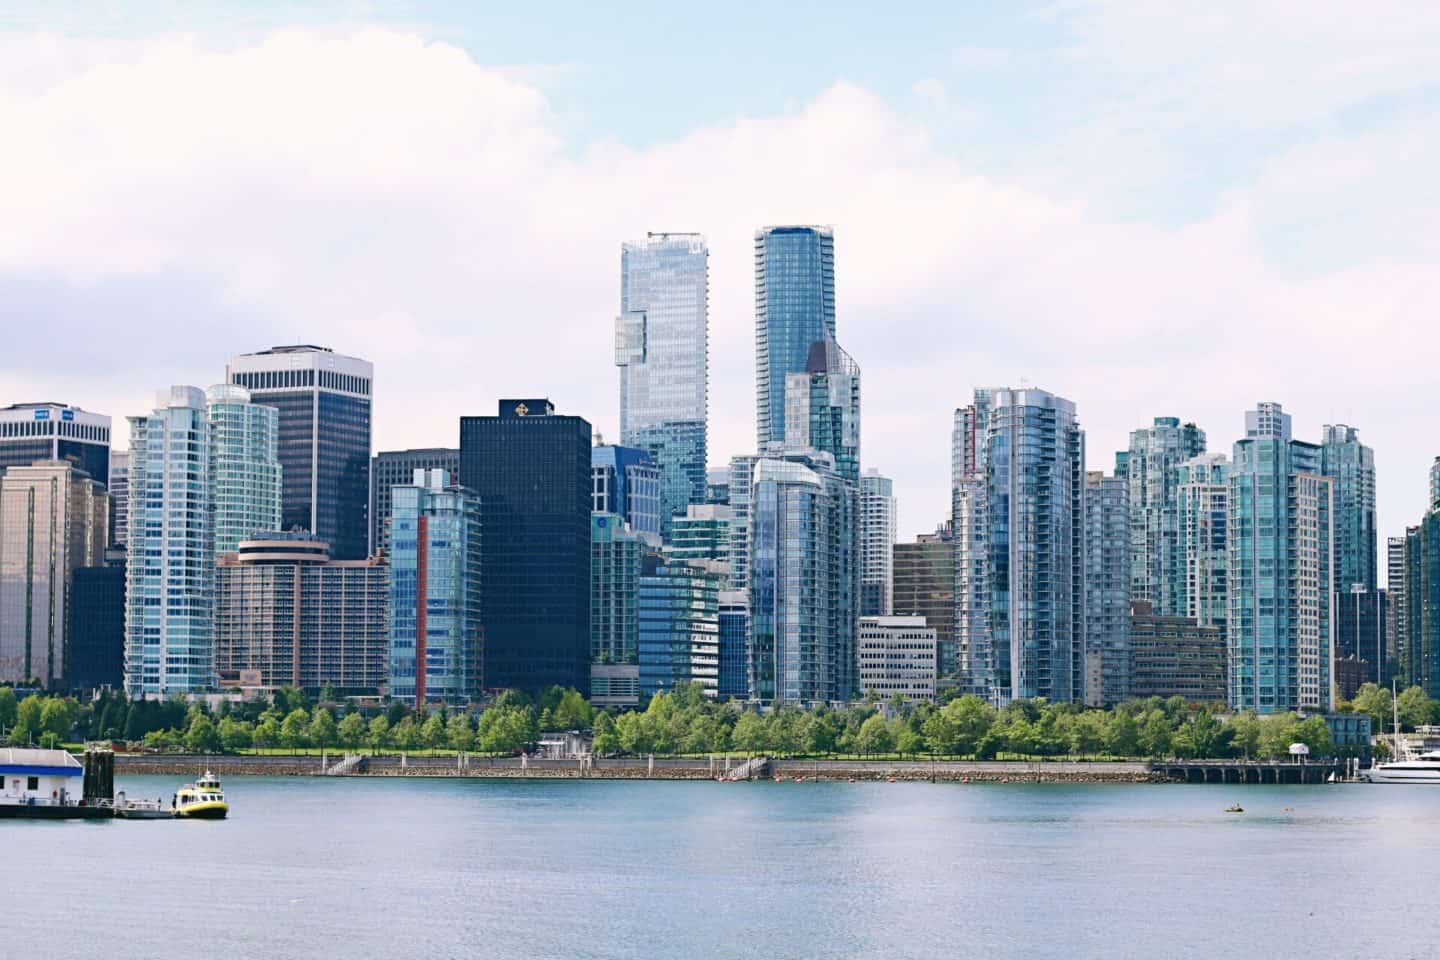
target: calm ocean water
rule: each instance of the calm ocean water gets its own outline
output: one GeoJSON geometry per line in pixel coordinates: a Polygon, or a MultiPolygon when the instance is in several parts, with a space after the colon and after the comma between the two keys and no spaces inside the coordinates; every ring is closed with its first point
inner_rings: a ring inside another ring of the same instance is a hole
{"type": "MultiPolygon", "coordinates": [[[[233,778],[225,784],[234,810],[228,822],[0,823],[3,956],[154,957],[930,958],[934,957],[1427,958],[1437,956],[1429,906],[1440,871],[1440,789],[1390,786],[1271,787],[760,783],[742,784],[575,781],[498,782],[233,778]],[[1221,812],[1237,800],[1245,815],[1221,812]]],[[[133,796],[171,796],[175,779],[130,777],[118,783],[133,796]]]]}

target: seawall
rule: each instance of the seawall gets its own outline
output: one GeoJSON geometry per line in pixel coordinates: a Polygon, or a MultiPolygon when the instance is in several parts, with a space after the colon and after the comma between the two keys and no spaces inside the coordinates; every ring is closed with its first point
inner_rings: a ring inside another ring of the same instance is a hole
{"type": "MultiPolygon", "coordinates": [[[[1132,783],[1165,781],[1171,777],[1146,762],[1027,761],[832,760],[772,759],[768,776],[789,780],[884,780],[971,782],[1009,782],[1132,783]]],[[[596,759],[592,761],[473,757],[436,757],[387,755],[368,758],[364,769],[348,776],[379,776],[499,778],[715,780],[728,769],[724,758],[644,758],[596,759]]],[[[117,775],[155,774],[190,778],[207,769],[221,776],[317,776],[325,774],[320,756],[213,756],[122,754],[116,756],[117,775]]],[[[334,765],[344,754],[329,755],[325,761],[334,765]]],[[[742,761],[731,757],[730,767],[742,761]]]]}

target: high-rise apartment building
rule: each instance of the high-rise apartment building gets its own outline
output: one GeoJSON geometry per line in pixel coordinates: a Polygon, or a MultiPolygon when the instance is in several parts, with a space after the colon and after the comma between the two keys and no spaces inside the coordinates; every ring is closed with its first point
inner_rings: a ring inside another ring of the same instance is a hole
{"type": "Polygon", "coordinates": [[[1229,698],[1232,709],[1273,713],[1299,709],[1328,710],[1332,704],[1334,631],[1331,619],[1334,576],[1333,481],[1322,473],[1322,446],[1292,439],[1290,418],[1278,404],[1264,403],[1246,415],[1247,437],[1235,443],[1230,485],[1228,590],[1229,698]]]}
{"type": "Polygon", "coordinates": [[[42,460],[29,465],[11,465],[0,478],[0,681],[23,682],[34,679],[47,689],[66,686],[73,573],[79,568],[103,566],[108,537],[109,507],[105,488],[69,461],[42,460]]]}
{"type": "Polygon", "coordinates": [[[1332,480],[1335,539],[1335,590],[1337,594],[1350,592],[1357,584],[1363,592],[1374,592],[1378,586],[1378,545],[1375,519],[1376,505],[1376,476],[1373,450],[1358,440],[1358,431],[1353,427],[1342,425],[1325,425],[1323,432],[1321,472],[1332,480]]]}
{"type": "Polygon", "coordinates": [[[1181,608],[1181,565],[1179,547],[1176,466],[1205,452],[1206,434],[1193,423],[1182,423],[1176,417],[1155,417],[1151,426],[1132,431],[1122,476],[1126,480],[1129,509],[1130,595],[1136,599],[1150,602],[1161,615],[1178,616],[1181,608]]]}
{"type": "Polygon", "coordinates": [[[730,505],[730,472],[729,467],[706,470],[706,490],[704,503],[711,505],[730,505]]]}
{"type": "Polygon", "coordinates": [[[487,640],[482,620],[484,589],[482,570],[490,561],[483,551],[481,500],[471,490],[455,485],[444,470],[417,471],[412,485],[392,487],[391,543],[389,597],[389,695],[415,705],[433,702],[464,704],[477,697],[485,685],[487,640]]]}
{"type": "Polygon", "coordinates": [[[278,453],[282,471],[282,527],[309,531],[330,545],[331,555],[340,560],[363,559],[369,554],[370,529],[368,519],[373,365],[368,361],[339,354],[328,348],[310,345],[287,345],[233,358],[227,366],[227,382],[248,388],[253,402],[278,409],[278,453]]]}
{"type": "Polygon", "coordinates": [[[1405,601],[1405,635],[1398,662],[1397,675],[1401,686],[1420,685],[1431,698],[1440,698],[1440,506],[1428,511],[1417,526],[1407,528],[1405,555],[1404,593],[1405,601]]]}
{"type": "Polygon", "coordinates": [[[708,397],[708,250],[704,238],[694,233],[650,233],[644,242],[623,244],[621,263],[621,309],[617,319],[615,360],[620,369],[620,405],[621,443],[649,451],[659,472],[660,528],[668,538],[671,521],[690,504],[705,502],[706,489],[708,397]]]}
{"type": "Polygon", "coordinates": [[[1071,402],[1039,389],[996,389],[987,419],[985,462],[986,539],[992,682],[996,701],[1040,697],[1055,701],[1079,701],[1083,695],[1084,530],[1084,435],[1071,402]]]}
{"type": "Polygon", "coordinates": [[[1089,706],[1111,706],[1130,698],[1130,606],[1131,572],[1130,555],[1132,526],[1128,498],[1133,489],[1124,476],[1106,476],[1095,470],[1085,476],[1084,519],[1085,584],[1084,631],[1087,683],[1082,695],[1089,706]]]}
{"type": "Polygon", "coordinates": [[[784,444],[787,449],[824,451],[833,457],[836,472],[848,481],[858,484],[860,477],[860,371],[857,365],[833,339],[813,343],[803,371],[788,373],[785,378],[785,421],[784,444]]]}
{"type": "Polygon", "coordinates": [[[672,528],[671,543],[665,549],[666,557],[683,562],[696,561],[709,561],[722,562],[728,567],[731,556],[731,537],[732,509],[727,505],[690,505],[684,517],[676,517],[672,528]]]}
{"type": "Polygon", "coordinates": [[[1176,525],[1179,566],[1177,583],[1179,591],[1177,616],[1188,617],[1201,626],[1220,628],[1223,635],[1229,613],[1228,604],[1230,464],[1224,453],[1206,453],[1175,466],[1176,525]]]}
{"type": "Polygon", "coordinates": [[[858,607],[858,495],[854,484],[836,473],[829,453],[789,451],[761,456],[754,461],[748,509],[748,587],[751,624],[749,685],[751,696],[767,703],[802,704],[847,700],[857,692],[855,633],[858,607]]]}
{"type": "Polygon", "coordinates": [[[391,493],[392,487],[412,484],[415,470],[444,470],[452,478],[459,477],[459,450],[455,448],[416,448],[396,451],[382,451],[373,457],[370,468],[370,506],[369,510],[371,551],[388,553],[389,522],[392,508],[391,493]]]}
{"type": "MultiPolygon", "coordinates": [[[[649,543],[658,547],[661,540],[662,520],[662,472],[647,449],[601,444],[592,448],[592,512],[618,515],[649,543]]],[[[684,513],[686,505],[680,505],[679,512],[684,513]]]]}
{"type": "Polygon", "coordinates": [[[290,685],[315,698],[328,686],[337,696],[376,697],[389,691],[389,572],[379,557],[355,561],[331,561],[327,545],[307,533],[271,532],[248,539],[217,559],[215,613],[215,652],[218,683],[223,688],[268,692],[290,685]]]}
{"type": "Polygon", "coordinates": [[[786,379],[789,374],[805,372],[813,343],[835,339],[836,329],[833,231],[825,226],[779,226],[755,231],[755,293],[757,417],[757,449],[764,450],[767,444],[786,439],[786,379]]]}
{"type": "Polygon", "coordinates": [[[91,413],[74,406],[52,403],[20,403],[0,408],[0,475],[10,466],[28,465],[37,461],[65,461],[86,472],[91,479],[103,485],[109,484],[110,432],[111,422],[108,416],[91,413]]]}
{"type": "Polygon", "coordinates": [[[215,548],[216,554],[236,551],[241,541],[252,539],[259,533],[279,531],[281,522],[281,468],[278,458],[278,413],[275,408],[252,402],[246,388],[230,384],[211,386],[207,393],[207,413],[210,425],[211,439],[215,548]]]}
{"type": "Polygon", "coordinates": [[[152,414],[129,417],[131,442],[130,495],[127,546],[125,688],[132,697],[198,693],[212,690],[215,684],[213,637],[214,534],[211,432],[204,391],[192,386],[175,386],[158,394],[152,414]]]}
{"type": "Polygon", "coordinates": [[[639,642],[639,585],[648,541],[615,513],[592,513],[590,578],[590,679],[591,701],[599,706],[636,706],[640,699],[639,642]]]}
{"type": "Polygon", "coordinates": [[[872,469],[865,471],[860,480],[861,585],[860,616],[890,616],[893,611],[893,590],[894,584],[893,555],[897,532],[897,513],[892,480],[872,469]]]}
{"type": "Polygon", "coordinates": [[[460,418],[461,484],[478,495],[484,505],[484,566],[486,685],[537,692],[552,684],[588,691],[590,656],[590,541],[592,508],[591,425],[581,417],[557,415],[547,399],[501,399],[498,415],[460,418]]]}
{"type": "Polygon", "coordinates": [[[731,458],[729,473],[728,494],[731,513],[731,557],[730,580],[732,589],[743,591],[748,589],[751,499],[755,464],[759,458],[754,455],[740,455],[731,458]]]}
{"type": "Polygon", "coordinates": [[[952,433],[950,534],[953,540],[953,638],[933,616],[928,622],[937,626],[940,640],[940,675],[957,684],[966,693],[989,698],[993,691],[993,659],[990,644],[988,557],[986,545],[988,518],[985,467],[986,428],[994,390],[976,389],[970,405],[955,409],[952,433]]]}
{"type": "Polygon", "coordinates": [[[1406,536],[1387,538],[1386,661],[1390,669],[1383,679],[1387,684],[1400,667],[1408,637],[1408,607],[1406,583],[1406,536]]]}
{"type": "Polygon", "coordinates": [[[128,451],[110,451],[110,481],[108,485],[110,500],[110,533],[109,538],[111,546],[123,546],[128,532],[129,468],[130,456],[128,451]]]}
{"type": "Polygon", "coordinates": [[[719,678],[719,621],[718,582],[716,578],[688,564],[668,562],[654,556],[647,558],[638,591],[638,662],[641,694],[647,696],[670,691],[682,684],[700,683],[709,699],[717,697],[719,678]]]}

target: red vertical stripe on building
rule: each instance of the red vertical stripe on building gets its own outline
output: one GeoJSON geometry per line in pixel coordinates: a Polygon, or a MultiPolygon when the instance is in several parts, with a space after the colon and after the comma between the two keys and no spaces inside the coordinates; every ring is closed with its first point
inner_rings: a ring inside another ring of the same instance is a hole
{"type": "Polygon", "coordinates": [[[427,630],[426,617],[427,595],[428,539],[428,517],[422,515],[418,517],[417,534],[416,607],[415,613],[416,629],[416,661],[415,700],[417,708],[425,703],[426,692],[426,636],[427,630]]]}

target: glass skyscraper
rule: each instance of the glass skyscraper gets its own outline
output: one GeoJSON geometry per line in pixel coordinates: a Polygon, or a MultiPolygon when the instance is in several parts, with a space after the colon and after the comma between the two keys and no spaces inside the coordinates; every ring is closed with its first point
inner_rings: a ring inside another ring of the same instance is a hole
{"type": "Polygon", "coordinates": [[[1358,585],[1361,592],[1374,592],[1378,587],[1378,543],[1375,517],[1376,507],[1376,476],[1373,449],[1359,441],[1357,428],[1341,425],[1324,425],[1323,432],[1321,472],[1332,480],[1334,499],[1335,555],[1335,589],[1337,593],[1349,593],[1358,585]]]}
{"type": "Polygon", "coordinates": [[[601,444],[592,448],[592,512],[616,514],[648,542],[658,547],[662,528],[662,512],[661,497],[663,481],[661,471],[646,449],[601,444]]]}
{"type": "Polygon", "coordinates": [[[412,484],[415,470],[444,470],[453,478],[459,477],[459,450],[455,448],[417,448],[395,451],[383,451],[375,455],[371,462],[369,519],[371,526],[370,543],[372,553],[388,552],[388,529],[391,513],[391,491],[394,486],[412,484]]]}
{"type": "Polygon", "coordinates": [[[748,677],[748,661],[749,629],[748,596],[744,591],[723,590],[719,592],[718,625],[718,677],[717,698],[723,700],[749,698],[748,677]]]}
{"type": "Polygon", "coordinates": [[[638,612],[639,584],[647,541],[617,514],[598,511],[591,518],[590,668],[591,700],[598,706],[636,706],[640,696],[640,675],[638,663],[639,627],[638,612]]]}
{"type": "Polygon", "coordinates": [[[1235,443],[1230,485],[1229,522],[1229,697],[1231,709],[1273,713],[1299,709],[1326,710],[1331,707],[1333,634],[1331,620],[1333,587],[1332,480],[1322,474],[1322,446],[1292,439],[1290,418],[1278,404],[1264,403],[1246,415],[1247,437],[1235,443]]]}
{"type": "Polygon", "coordinates": [[[622,444],[648,450],[660,470],[660,531],[668,538],[671,521],[691,503],[704,503],[706,491],[708,396],[708,249],[702,236],[691,233],[650,233],[643,243],[622,244],[620,314],[616,322],[615,361],[620,369],[620,423],[622,444]]]}
{"type": "Polygon", "coordinates": [[[213,651],[214,550],[211,433],[204,390],[189,386],[175,386],[159,393],[153,413],[129,418],[131,441],[129,526],[127,548],[125,689],[131,697],[207,692],[216,685],[213,651]]]}
{"type": "Polygon", "coordinates": [[[1228,619],[1230,462],[1223,453],[1206,453],[1175,466],[1180,595],[1178,616],[1194,620],[1198,626],[1224,629],[1228,619]]]}
{"type": "Polygon", "coordinates": [[[490,688],[514,688],[536,693],[552,684],[589,692],[592,506],[591,425],[581,417],[557,415],[546,399],[503,399],[497,416],[461,417],[460,425],[461,484],[479,495],[484,506],[484,568],[486,683],[490,688]]]}
{"type": "Polygon", "coordinates": [[[751,696],[757,700],[799,705],[846,700],[857,694],[856,633],[858,618],[858,495],[855,485],[835,472],[832,458],[824,452],[789,452],[758,457],[754,462],[748,514],[748,587],[751,622],[749,685],[751,696]]]}
{"type": "Polygon", "coordinates": [[[836,328],[833,230],[824,226],[777,226],[757,230],[754,237],[757,411],[757,449],[764,450],[768,443],[786,440],[786,376],[805,371],[813,343],[835,339],[836,328]]]}
{"type": "Polygon", "coordinates": [[[373,365],[367,361],[338,354],[328,348],[310,345],[289,345],[232,358],[227,368],[227,381],[249,389],[253,402],[278,409],[278,455],[282,468],[282,525],[285,530],[297,528],[311,532],[331,546],[331,555],[338,560],[364,559],[368,554],[370,530],[368,521],[373,365]]]}
{"type": "Polygon", "coordinates": [[[251,539],[258,533],[279,531],[281,523],[281,467],[278,460],[278,413],[273,407],[252,403],[246,388],[223,383],[207,390],[207,411],[211,432],[211,440],[215,546],[216,554],[234,552],[241,541],[251,539]]]}
{"type": "Polygon", "coordinates": [[[1130,595],[1135,599],[1149,602],[1160,616],[1181,616],[1180,558],[1178,544],[1175,466],[1204,453],[1206,446],[1206,434],[1193,423],[1182,423],[1176,417],[1155,417],[1152,426],[1132,431],[1123,471],[1117,465],[1117,474],[1126,479],[1129,510],[1130,595]]]}
{"type": "Polygon", "coordinates": [[[129,475],[129,451],[110,451],[110,479],[108,490],[111,499],[110,522],[110,545],[123,547],[128,531],[129,475]]]}
{"type": "Polygon", "coordinates": [[[1130,698],[1131,667],[1130,630],[1130,512],[1128,506],[1129,488],[1125,477],[1107,476],[1094,470],[1087,473],[1084,506],[1085,532],[1085,607],[1084,630],[1086,658],[1084,700],[1090,706],[1111,706],[1130,698]]]}
{"type": "Polygon", "coordinates": [[[813,343],[803,371],[786,374],[785,383],[786,424],[783,444],[787,449],[824,451],[834,458],[836,472],[851,483],[858,484],[860,479],[860,450],[861,380],[859,367],[832,338],[813,343]]]}
{"type": "Polygon", "coordinates": [[[454,485],[444,470],[417,471],[412,485],[393,487],[389,604],[389,695],[415,705],[434,702],[465,704],[478,696],[485,683],[485,635],[482,623],[482,528],[481,501],[472,491],[454,485]]]}
{"type": "Polygon", "coordinates": [[[892,480],[873,470],[866,470],[860,479],[861,573],[860,616],[890,616],[893,609],[893,554],[896,537],[897,516],[892,480]]]}
{"type": "Polygon", "coordinates": [[[701,684],[707,697],[717,697],[719,676],[719,643],[718,584],[716,578],[688,564],[667,562],[651,556],[639,581],[638,600],[638,663],[641,694],[647,696],[672,690],[678,685],[695,682],[701,684]]]}
{"type": "Polygon", "coordinates": [[[999,389],[992,392],[986,432],[986,538],[993,695],[997,701],[1041,697],[1054,701],[1079,701],[1083,695],[1084,524],[1084,437],[1072,402],[1039,389],[999,389]]]}

